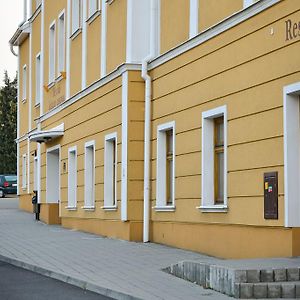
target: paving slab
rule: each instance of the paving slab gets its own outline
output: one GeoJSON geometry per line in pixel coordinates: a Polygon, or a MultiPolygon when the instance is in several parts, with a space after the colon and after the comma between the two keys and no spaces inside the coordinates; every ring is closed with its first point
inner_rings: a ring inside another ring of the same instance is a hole
{"type": "Polygon", "coordinates": [[[193,260],[214,261],[211,257],[188,251],[151,243],[136,243],[102,237],[87,233],[67,229],[54,225],[49,226],[35,221],[33,215],[19,210],[11,204],[13,199],[0,200],[0,259],[22,267],[72,284],[117,299],[229,299],[229,297],[214,291],[205,289],[198,285],[175,277],[162,271],[162,269],[180,261],[193,260]]]}

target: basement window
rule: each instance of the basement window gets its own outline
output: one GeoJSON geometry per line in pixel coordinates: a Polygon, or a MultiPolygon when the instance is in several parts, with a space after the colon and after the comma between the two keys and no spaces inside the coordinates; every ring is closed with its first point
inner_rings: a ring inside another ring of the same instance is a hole
{"type": "Polygon", "coordinates": [[[156,181],[156,205],[155,209],[158,211],[171,211],[175,209],[175,122],[171,122],[158,126],[157,133],[157,175],[156,181]]]}
{"type": "Polygon", "coordinates": [[[85,143],[85,188],[84,209],[91,209],[93,210],[95,206],[95,141],[92,141],[85,143]]]}
{"type": "Polygon", "coordinates": [[[68,205],[67,209],[75,209],[77,205],[77,150],[76,146],[74,147],[69,148],[68,155],[68,205]]]}
{"type": "Polygon", "coordinates": [[[220,211],[227,211],[227,113],[226,106],[222,106],[202,113],[202,204],[199,208],[206,212],[213,211],[211,212],[220,211]]]}
{"type": "Polygon", "coordinates": [[[118,134],[115,133],[105,136],[105,151],[104,156],[105,154],[104,165],[104,205],[103,209],[111,210],[116,209],[117,205],[117,135],[118,134]]]}

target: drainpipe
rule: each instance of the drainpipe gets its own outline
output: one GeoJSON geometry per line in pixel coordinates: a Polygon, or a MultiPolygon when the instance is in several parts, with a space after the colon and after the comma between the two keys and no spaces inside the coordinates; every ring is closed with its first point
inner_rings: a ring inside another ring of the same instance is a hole
{"type": "Polygon", "coordinates": [[[144,207],[143,230],[143,242],[149,242],[149,234],[150,212],[150,152],[151,144],[150,146],[151,130],[151,81],[152,83],[151,77],[148,73],[148,62],[155,56],[157,47],[156,43],[157,27],[156,28],[157,7],[159,2],[156,0],[151,0],[151,4],[150,31],[150,54],[143,60],[142,65],[142,75],[141,75],[145,82],[145,117],[144,140],[144,207]]]}

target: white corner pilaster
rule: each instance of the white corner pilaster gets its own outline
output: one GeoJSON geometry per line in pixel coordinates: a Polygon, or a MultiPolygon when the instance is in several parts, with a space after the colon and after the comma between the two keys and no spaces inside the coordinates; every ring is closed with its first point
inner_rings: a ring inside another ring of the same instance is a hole
{"type": "Polygon", "coordinates": [[[101,21],[102,19],[101,28],[101,43],[100,47],[101,51],[101,59],[100,74],[101,78],[105,76],[106,74],[106,56],[107,48],[106,44],[107,40],[107,2],[105,1],[101,1],[102,5],[101,10],[102,16],[101,21]]]}
{"type": "Polygon", "coordinates": [[[40,82],[40,116],[42,116],[44,112],[44,87],[43,89],[44,83],[44,71],[45,65],[44,67],[45,62],[44,57],[44,28],[45,10],[45,0],[42,0],[41,7],[41,53],[40,57],[41,63],[40,82]]]}
{"type": "Polygon", "coordinates": [[[192,38],[198,34],[198,30],[199,12],[199,0],[190,0],[190,9],[189,28],[189,38],[192,38]]]}
{"type": "Polygon", "coordinates": [[[70,64],[71,46],[71,41],[70,37],[71,31],[71,0],[68,0],[67,5],[66,20],[67,18],[67,27],[66,46],[66,100],[70,98],[70,64]]]}
{"type": "Polygon", "coordinates": [[[121,186],[121,221],[127,221],[127,185],[128,181],[127,177],[128,147],[128,72],[122,73],[122,163],[121,186]]]}
{"type": "Polygon", "coordinates": [[[86,81],[87,63],[87,24],[86,20],[87,14],[87,1],[82,1],[82,77],[81,86],[82,90],[85,89],[86,85],[86,81]]]}

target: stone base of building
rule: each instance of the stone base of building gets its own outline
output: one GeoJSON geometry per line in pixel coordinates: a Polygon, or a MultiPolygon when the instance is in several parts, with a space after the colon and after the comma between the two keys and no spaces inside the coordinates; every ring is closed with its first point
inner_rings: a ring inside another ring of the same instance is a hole
{"type": "Polygon", "coordinates": [[[300,255],[300,228],[268,227],[255,226],[235,225],[197,224],[162,222],[152,222],[151,239],[152,242],[164,244],[180,248],[194,251],[218,257],[227,258],[249,258],[272,257],[291,257],[300,255]]]}
{"type": "Polygon", "coordinates": [[[40,220],[48,225],[61,224],[61,219],[59,216],[59,204],[53,203],[41,203],[40,208],[40,220]]]}
{"type": "Polygon", "coordinates": [[[19,209],[25,211],[32,213],[33,213],[32,196],[34,195],[28,194],[24,195],[20,195],[19,198],[19,209]]]}
{"type": "Polygon", "coordinates": [[[66,228],[78,230],[104,236],[131,241],[142,241],[143,227],[143,223],[135,221],[127,221],[127,222],[108,220],[93,219],[73,218],[68,218],[64,217],[62,220],[62,226],[66,228]]]}

